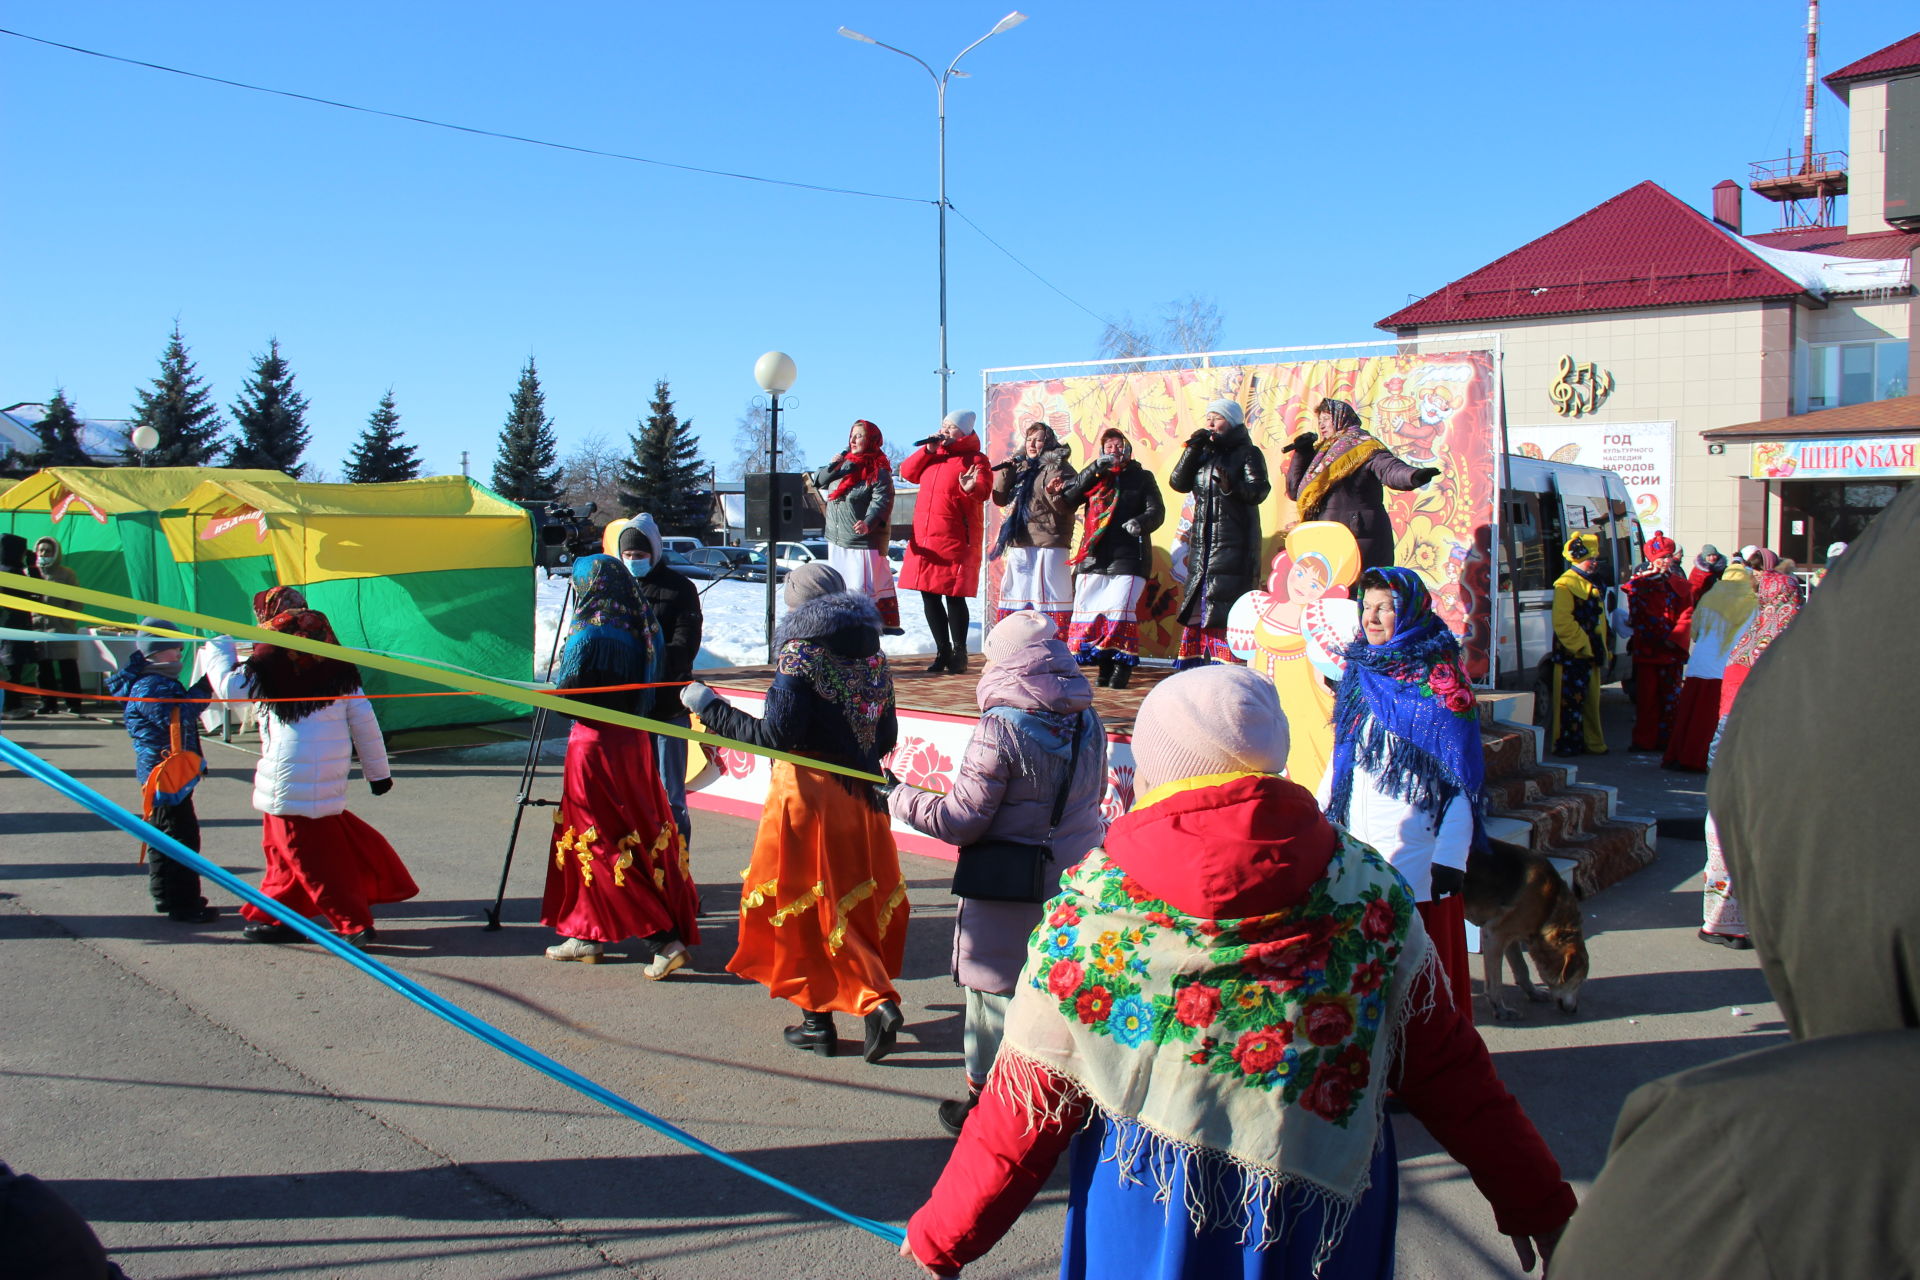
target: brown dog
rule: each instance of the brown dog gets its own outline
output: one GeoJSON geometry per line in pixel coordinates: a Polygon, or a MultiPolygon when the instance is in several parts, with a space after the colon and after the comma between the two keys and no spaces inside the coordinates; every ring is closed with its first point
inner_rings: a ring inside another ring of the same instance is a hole
{"type": "Polygon", "coordinates": [[[1515,982],[1532,1002],[1555,1000],[1565,1014],[1577,1013],[1578,993],[1589,971],[1578,898],[1544,856],[1497,847],[1470,857],[1464,887],[1466,918],[1480,928],[1485,996],[1496,1021],[1515,1020],[1522,1015],[1502,997],[1501,972],[1503,960],[1510,963],[1515,982]],[[1537,987],[1529,978],[1522,949],[1546,987],[1537,987]]]}

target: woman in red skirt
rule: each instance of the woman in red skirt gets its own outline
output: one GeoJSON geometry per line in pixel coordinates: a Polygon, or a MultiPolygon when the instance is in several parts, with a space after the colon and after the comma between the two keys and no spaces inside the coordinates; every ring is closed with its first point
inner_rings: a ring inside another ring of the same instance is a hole
{"type": "MultiPolygon", "coordinates": [[[[361,678],[355,664],[258,642],[246,663],[238,662],[232,639],[220,636],[211,642],[211,678],[219,696],[257,698],[262,752],[255,774],[254,807],[263,813],[264,892],[295,916],[324,919],[346,941],[362,949],[375,935],[371,906],[411,899],[419,890],[392,846],[378,831],[346,809],[347,780],[356,751],[373,795],[384,795],[393,783],[378,722],[361,692],[361,678]]],[[[292,606],[274,613],[261,624],[272,631],[335,644],[339,643],[324,613],[292,606]]],[[[299,933],[250,903],[240,908],[249,941],[274,943],[299,941],[299,933]]]]}
{"type": "MultiPolygon", "coordinates": [[[[688,963],[687,944],[698,942],[698,894],[691,876],[687,844],[675,823],[656,764],[651,735],[642,730],[590,720],[576,720],[569,734],[562,802],[555,819],[541,919],[563,937],[545,953],[552,960],[597,963],[606,945],[637,937],[648,956],[644,976],[658,981],[688,963]]],[[[575,694],[568,690],[651,682],[656,678],[662,649],[657,626],[628,569],[614,557],[596,554],[574,562],[575,612],[556,679],[557,690],[581,702],[642,716],[651,713],[652,691],[644,689],[575,694]]]]}

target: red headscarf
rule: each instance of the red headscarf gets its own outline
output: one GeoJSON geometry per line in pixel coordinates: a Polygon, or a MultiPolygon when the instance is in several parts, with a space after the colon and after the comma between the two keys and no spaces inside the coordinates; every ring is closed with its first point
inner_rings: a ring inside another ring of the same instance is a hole
{"type": "Polygon", "coordinates": [[[870,484],[882,474],[891,472],[890,463],[881,448],[882,439],[880,429],[871,421],[860,419],[853,424],[849,439],[849,447],[844,456],[848,470],[839,483],[828,496],[830,500],[838,500],[853,490],[870,484]],[[854,447],[856,433],[859,439],[858,447],[854,447]]]}
{"type": "MultiPolygon", "coordinates": [[[[255,695],[284,723],[293,723],[329,705],[332,700],[361,688],[361,677],[356,664],[259,641],[247,663],[255,695]],[[285,701],[298,698],[326,699],[318,701],[285,701]]],[[[332,644],[339,642],[325,614],[302,608],[286,609],[262,623],[266,630],[332,644]]]]}
{"type": "Polygon", "coordinates": [[[290,610],[303,610],[307,608],[307,602],[303,594],[295,587],[279,585],[254,594],[252,603],[256,618],[263,624],[280,613],[290,610]]]}

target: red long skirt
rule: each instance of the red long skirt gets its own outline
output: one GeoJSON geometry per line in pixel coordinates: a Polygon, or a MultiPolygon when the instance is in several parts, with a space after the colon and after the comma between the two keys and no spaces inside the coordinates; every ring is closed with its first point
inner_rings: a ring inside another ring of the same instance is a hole
{"type": "Polygon", "coordinates": [[[698,942],[698,895],[690,870],[687,846],[674,821],[658,770],[650,734],[627,727],[579,721],[570,730],[564,773],[563,799],[554,819],[541,921],[564,936],[608,944],[671,930],[688,945],[698,942]]]}
{"type": "MultiPolygon", "coordinates": [[[[304,918],[322,917],[339,933],[356,933],[373,926],[372,905],[405,901],[418,894],[418,887],[390,843],[378,831],[351,812],[316,818],[263,814],[263,850],[266,870],[260,889],[283,906],[287,914],[304,918]]],[[[247,921],[264,924],[275,917],[247,903],[240,910],[247,921]]]]}
{"type": "Polygon", "coordinates": [[[1707,753],[1719,721],[1721,680],[1687,676],[1683,685],[1663,765],[1673,769],[1701,772],[1707,770],[1707,753]]]}
{"type": "Polygon", "coordinates": [[[1472,994],[1469,958],[1465,935],[1464,896],[1454,894],[1442,899],[1416,903],[1424,927],[1445,972],[1455,1006],[1468,1022],[1472,1022],[1472,994]]]}

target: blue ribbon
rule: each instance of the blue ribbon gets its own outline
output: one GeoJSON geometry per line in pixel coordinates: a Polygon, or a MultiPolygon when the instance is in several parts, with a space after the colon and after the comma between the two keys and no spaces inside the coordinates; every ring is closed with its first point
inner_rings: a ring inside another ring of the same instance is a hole
{"type": "Polygon", "coordinates": [[[759,1170],[718,1149],[565,1066],[340,940],[335,934],[291,913],[260,891],[7,738],[0,735],[0,758],[58,791],[111,824],[192,869],[235,896],[276,916],[310,940],[423,1008],[496,1049],[613,1110],[729,1168],[899,1247],[906,1239],[902,1228],[853,1214],[759,1170]]]}

